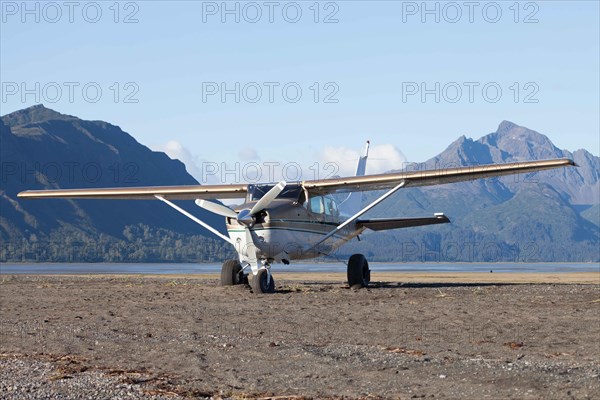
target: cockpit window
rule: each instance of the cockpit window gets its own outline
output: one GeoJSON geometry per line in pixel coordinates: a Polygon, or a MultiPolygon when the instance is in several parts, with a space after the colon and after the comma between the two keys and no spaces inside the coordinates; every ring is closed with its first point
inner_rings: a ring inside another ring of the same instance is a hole
{"type": "Polygon", "coordinates": [[[330,216],[339,216],[339,211],[336,202],[331,197],[327,196],[315,196],[310,198],[310,211],[314,213],[320,214],[324,214],[330,216]]]}
{"type": "Polygon", "coordinates": [[[337,205],[334,200],[330,197],[328,196],[324,196],[326,197],[323,197],[325,209],[325,213],[328,215],[332,216],[336,216],[340,215],[338,210],[337,205]]]}
{"type": "Polygon", "coordinates": [[[323,200],[322,196],[317,196],[310,198],[310,210],[314,213],[322,214],[324,213],[323,200]]]}

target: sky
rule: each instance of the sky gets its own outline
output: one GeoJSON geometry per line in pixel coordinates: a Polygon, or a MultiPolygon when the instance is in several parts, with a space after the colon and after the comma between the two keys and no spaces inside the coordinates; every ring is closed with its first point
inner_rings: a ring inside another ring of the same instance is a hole
{"type": "Polygon", "coordinates": [[[495,130],[504,119],[546,134],[560,148],[572,151],[583,148],[598,156],[600,149],[600,13],[598,1],[476,2],[347,1],[249,2],[171,1],[45,2],[1,1],[0,70],[2,115],[40,103],[59,112],[93,120],[104,120],[119,126],[146,146],[182,160],[191,174],[202,182],[240,181],[259,165],[263,181],[295,177],[297,168],[304,179],[351,173],[367,138],[372,143],[368,174],[401,167],[403,162],[422,162],[438,154],[461,135],[476,139],[495,130]]]}

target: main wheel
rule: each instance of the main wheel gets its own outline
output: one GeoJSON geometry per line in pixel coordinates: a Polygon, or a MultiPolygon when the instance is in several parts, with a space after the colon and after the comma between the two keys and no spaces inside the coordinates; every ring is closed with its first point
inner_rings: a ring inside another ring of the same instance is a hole
{"type": "Polygon", "coordinates": [[[257,274],[252,277],[251,283],[251,287],[254,293],[275,293],[275,284],[272,274],[269,279],[269,272],[265,269],[260,269],[257,274]]]}
{"type": "Polygon", "coordinates": [[[348,282],[350,287],[365,287],[369,285],[370,279],[370,272],[366,258],[361,254],[353,254],[349,259],[348,263],[347,274],[348,282]]]}
{"type": "Polygon", "coordinates": [[[221,273],[221,285],[224,286],[236,285],[242,283],[242,272],[241,274],[242,268],[239,260],[232,259],[224,262],[222,266],[221,273]]]}

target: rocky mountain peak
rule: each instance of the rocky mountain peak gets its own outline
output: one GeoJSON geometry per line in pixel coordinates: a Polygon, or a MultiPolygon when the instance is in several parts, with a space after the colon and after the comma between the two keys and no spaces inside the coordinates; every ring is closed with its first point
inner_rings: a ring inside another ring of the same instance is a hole
{"type": "Polygon", "coordinates": [[[78,118],[73,116],[62,114],[46,107],[42,104],[38,104],[6,115],[2,117],[3,123],[9,126],[16,126],[34,123],[44,122],[54,120],[77,120],[78,118]]]}
{"type": "Polygon", "coordinates": [[[563,152],[555,146],[548,137],[535,131],[508,121],[502,121],[498,127],[497,131],[489,134],[478,140],[479,143],[489,146],[494,157],[494,162],[511,161],[519,161],[560,157],[564,156],[563,152]]]}

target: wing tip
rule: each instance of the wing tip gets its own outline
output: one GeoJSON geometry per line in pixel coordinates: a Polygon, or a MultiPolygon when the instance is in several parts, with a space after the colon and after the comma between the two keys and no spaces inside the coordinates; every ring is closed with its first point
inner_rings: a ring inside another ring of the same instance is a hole
{"type": "Polygon", "coordinates": [[[17,198],[26,199],[36,199],[45,197],[49,197],[51,196],[44,195],[43,190],[27,190],[17,193],[17,198]]]}

